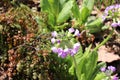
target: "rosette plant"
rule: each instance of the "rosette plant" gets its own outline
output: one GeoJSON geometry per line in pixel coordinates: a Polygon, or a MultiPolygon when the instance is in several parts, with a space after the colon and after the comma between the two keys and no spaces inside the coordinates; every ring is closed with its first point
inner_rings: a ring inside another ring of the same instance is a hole
{"type": "Polygon", "coordinates": [[[61,29],[59,30],[66,28],[64,27],[68,26],[68,23],[66,21],[70,18],[71,12],[72,6],[73,8],[73,2],[74,4],[75,0],[40,0],[40,2],[41,12],[46,13],[48,18],[47,22],[45,23],[47,28],[50,30],[58,30],[61,29]]]}
{"type": "Polygon", "coordinates": [[[54,45],[51,49],[53,53],[58,54],[58,58],[59,57],[63,58],[69,61],[70,63],[71,61],[71,67],[69,69],[69,73],[73,75],[76,75],[78,79],[79,80],[100,80],[105,78],[106,76],[101,74],[103,73],[100,70],[101,67],[105,65],[105,63],[101,63],[97,64],[98,56],[97,49],[108,40],[106,38],[105,41],[104,41],[99,45],[92,50],[91,49],[91,45],[87,48],[86,49],[84,53],[81,45],[76,38],[78,36],[80,36],[80,33],[78,29],[71,28],[69,29],[67,30],[69,31],[64,31],[62,30],[61,32],[57,32],[55,31],[51,33],[52,37],[51,39],[51,43],[54,45]]]}

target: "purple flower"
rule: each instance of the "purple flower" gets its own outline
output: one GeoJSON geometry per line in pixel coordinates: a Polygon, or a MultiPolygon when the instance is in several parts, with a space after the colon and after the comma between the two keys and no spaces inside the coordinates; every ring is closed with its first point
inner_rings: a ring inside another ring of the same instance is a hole
{"type": "Polygon", "coordinates": [[[115,9],[116,9],[120,8],[120,5],[118,4],[115,5],[115,9]]]}
{"type": "Polygon", "coordinates": [[[68,55],[64,52],[62,52],[57,55],[62,58],[68,57],[66,56],[68,55]]]}
{"type": "Polygon", "coordinates": [[[69,28],[69,32],[71,33],[75,31],[74,28],[69,28]]]}
{"type": "Polygon", "coordinates": [[[57,37],[57,32],[55,31],[51,33],[52,37],[57,37]]]}
{"type": "MultiPolygon", "coordinates": [[[[107,7],[104,12],[104,16],[103,14],[104,17],[102,18],[104,22],[105,18],[112,18],[112,19],[117,18],[115,15],[119,16],[118,12],[119,14],[120,4],[115,4],[117,5],[112,5],[107,7]]],[[[112,27],[117,27],[118,25],[118,24],[114,22],[114,23],[111,24],[112,27]]],[[[118,19],[116,19],[116,20],[117,20],[118,19]]]]}
{"type": "Polygon", "coordinates": [[[71,48],[70,50],[70,54],[71,56],[75,55],[78,51],[80,47],[80,43],[75,43],[72,50],[71,48]]]}
{"type": "Polygon", "coordinates": [[[77,50],[77,52],[80,47],[80,43],[75,43],[73,47],[73,49],[77,50]]]}
{"type": "Polygon", "coordinates": [[[113,66],[108,66],[108,70],[110,70],[114,72],[115,70],[116,72],[116,68],[113,66]]]}
{"type": "Polygon", "coordinates": [[[119,80],[119,78],[115,76],[114,76],[112,80],[119,80]]]}
{"type": "Polygon", "coordinates": [[[63,50],[62,48],[58,48],[58,54],[64,51],[63,50]]]}
{"type": "Polygon", "coordinates": [[[56,42],[55,38],[52,38],[51,41],[53,44],[56,42]]]}
{"type": "Polygon", "coordinates": [[[103,66],[100,70],[103,72],[107,71],[106,70],[105,66],[104,68],[103,66]]]}
{"type": "Polygon", "coordinates": [[[118,25],[118,24],[114,22],[114,23],[111,24],[112,27],[117,27],[118,25]]]}
{"type": "Polygon", "coordinates": [[[79,36],[80,34],[78,29],[76,29],[74,34],[75,36],[79,36]]]}
{"type": "Polygon", "coordinates": [[[77,50],[73,49],[71,49],[70,54],[72,56],[76,54],[77,52],[77,50]]]}
{"type": "Polygon", "coordinates": [[[52,47],[51,50],[55,53],[59,52],[57,51],[59,50],[55,47],[52,47]]]}
{"type": "Polygon", "coordinates": [[[57,43],[60,43],[62,41],[58,40],[57,39],[57,43]]]}
{"type": "Polygon", "coordinates": [[[58,56],[62,58],[65,58],[67,56],[67,52],[65,52],[62,48],[58,48],[58,56]]]}
{"type": "Polygon", "coordinates": [[[118,21],[118,26],[120,26],[120,21],[118,21]]]}

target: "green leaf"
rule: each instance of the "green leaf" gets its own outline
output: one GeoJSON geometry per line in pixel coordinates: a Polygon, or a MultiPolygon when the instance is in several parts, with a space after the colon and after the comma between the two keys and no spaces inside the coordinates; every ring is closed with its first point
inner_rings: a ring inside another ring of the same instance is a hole
{"type": "Polygon", "coordinates": [[[67,0],[60,0],[60,4],[63,5],[64,5],[67,0]]]}
{"type": "Polygon", "coordinates": [[[99,32],[103,29],[101,29],[102,27],[102,20],[99,18],[95,20],[88,24],[87,24],[85,28],[87,29],[85,30],[89,30],[90,33],[94,33],[99,32]]]}
{"type": "Polygon", "coordinates": [[[40,3],[41,11],[46,12],[51,12],[51,7],[48,1],[49,0],[40,0],[40,3]]]}
{"type": "Polygon", "coordinates": [[[100,71],[100,68],[106,65],[105,62],[100,62],[102,63],[98,63],[90,79],[93,80],[94,80],[97,75],[100,71]]]}
{"type": "Polygon", "coordinates": [[[84,73],[81,75],[81,78],[77,80],[86,80],[86,77],[84,73]]]}
{"type": "Polygon", "coordinates": [[[69,73],[72,75],[74,75],[74,64],[72,62],[72,65],[69,69],[69,73]]]}
{"type": "Polygon", "coordinates": [[[83,3],[82,8],[84,6],[88,8],[90,12],[90,14],[92,10],[94,5],[94,0],[83,0],[83,3]]]}
{"type": "Polygon", "coordinates": [[[50,13],[49,12],[48,19],[48,24],[52,26],[52,28],[55,24],[55,18],[54,14],[50,13]]]}
{"type": "MultiPolygon", "coordinates": [[[[82,76],[80,75],[85,74],[83,75],[88,76],[86,74],[87,70],[86,72],[87,68],[86,70],[86,64],[84,64],[88,62],[89,52],[90,54],[91,44],[87,49],[84,54],[81,54],[75,55],[75,57],[77,65],[77,76],[80,80],[82,76]]],[[[88,66],[88,68],[89,68],[89,67],[88,66]]]]}
{"type": "Polygon", "coordinates": [[[92,51],[94,52],[89,53],[89,56],[87,60],[88,62],[86,64],[86,68],[87,74],[86,72],[87,77],[86,75],[87,79],[88,80],[92,80],[90,79],[96,67],[98,58],[98,53],[96,51],[92,51]]]}
{"type": "Polygon", "coordinates": [[[58,25],[59,24],[66,21],[70,16],[71,10],[73,6],[73,1],[71,0],[67,2],[66,2],[63,8],[59,14],[57,20],[58,25]]]}
{"type": "Polygon", "coordinates": [[[80,11],[79,7],[75,1],[74,4],[74,5],[72,9],[73,16],[79,21],[80,21],[80,11]]]}
{"type": "Polygon", "coordinates": [[[60,5],[60,0],[49,0],[49,3],[51,7],[52,11],[51,11],[56,18],[57,18],[58,15],[60,11],[60,6],[64,6],[62,5],[60,5]]]}
{"type": "Polygon", "coordinates": [[[101,80],[105,78],[106,78],[106,77],[105,73],[101,73],[97,74],[97,75],[94,80],[101,80]]]}
{"type": "Polygon", "coordinates": [[[86,22],[88,17],[90,13],[89,14],[89,9],[87,7],[83,6],[81,10],[81,19],[84,24],[86,22]]]}

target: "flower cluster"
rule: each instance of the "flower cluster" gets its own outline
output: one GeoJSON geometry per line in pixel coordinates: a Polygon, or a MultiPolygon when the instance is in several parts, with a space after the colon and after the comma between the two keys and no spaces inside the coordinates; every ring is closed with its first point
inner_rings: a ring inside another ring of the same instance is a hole
{"type": "Polygon", "coordinates": [[[104,12],[103,21],[106,19],[112,19],[113,21],[114,22],[110,25],[113,27],[117,27],[120,26],[120,19],[119,21],[120,15],[120,5],[118,4],[114,5],[112,5],[107,7],[104,12]]]}
{"type": "Polygon", "coordinates": [[[100,70],[103,72],[107,71],[108,70],[113,72],[116,71],[116,68],[112,66],[108,66],[106,70],[106,67],[102,67],[100,70]]]}
{"type": "MultiPolygon", "coordinates": [[[[116,71],[116,68],[113,66],[109,66],[106,68],[107,67],[102,67],[100,70],[106,74],[106,76],[111,77],[111,74],[116,71]]],[[[120,79],[116,76],[118,75],[114,75],[112,78],[112,80],[118,80],[120,79]]]]}
{"type": "Polygon", "coordinates": [[[65,32],[64,31],[60,33],[55,32],[57,31],[52,32],[51,36],[52,35],[51,41],[53,45],[54,43],[54,46],[50,49],[55,53],[57,53],[59,57],[64,58],[68,56],[68,55],[72,56],[76,54],[78,51],[80,47],[80,43],[78,42],[73,43],[75,42],[73,41],[77,40],[73,37],[77,36],[81,35],[80,34],[78,29],[75,30],[74,28],[69,28],[71,29],[67,29],[69,30],[65,32]]]}

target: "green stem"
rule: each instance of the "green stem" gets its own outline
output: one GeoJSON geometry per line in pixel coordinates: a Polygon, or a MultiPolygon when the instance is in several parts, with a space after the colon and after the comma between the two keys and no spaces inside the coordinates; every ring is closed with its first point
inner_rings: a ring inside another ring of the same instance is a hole
{"type": "Polygon", "coordinates": [[[94,48],[94,51],[97,51],[99,47],[101,47],[103,45],[111,38],[114,31],[114,28],[109,35],[108,34],[107,38],[102,41],[99,45],[94,48]]]}

